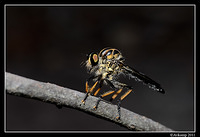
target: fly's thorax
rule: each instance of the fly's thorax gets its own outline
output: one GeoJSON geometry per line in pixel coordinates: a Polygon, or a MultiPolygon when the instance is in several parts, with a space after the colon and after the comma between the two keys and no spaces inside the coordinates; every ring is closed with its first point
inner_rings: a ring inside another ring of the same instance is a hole
{"type": "Polygon", "coordinates": [[[102,79],[106,79],[108,74],[109,73],[106,72],[102,73],[102,79]]]}
{"type": "Polygon", "coordinates": [[[107,59],[108,60],[112,59],[121,60],[123,59],[122,55],[120,51],[114,48],[104,48],[104,49],[100,51],[98,55],[100,56],[98,57],[101,57],[103,59],[107,59]]]}

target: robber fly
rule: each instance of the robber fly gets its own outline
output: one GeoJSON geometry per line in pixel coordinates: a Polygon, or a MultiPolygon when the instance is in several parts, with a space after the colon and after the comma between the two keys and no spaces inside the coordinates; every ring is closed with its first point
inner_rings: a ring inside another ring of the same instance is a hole
{"type": "Polygon", "coordinates": [[[139,72],[125,64],[124,63],[125,60],[120,51],[114,48],[104,48],[98,53],[93,52],[88,55],[87,60],[85,63],[86,67],[88,71],[91,75],[91,77],[86,80],[86,94],[82,102],[84,105],[88,95],[92,95],[97,96],[97,95],[104,84],[109,85],[113,90],[108,91],[101,94],[98,99],[95,106],[92,108],[97,109],[99,103],[103,97],[113,94],[110,100],[110,101],[114,100],[117,96],[117,95],[121,93],[124,88],[125,92],[119,99],[117,104],[118,116],[115,118],[120,119],[121,114],[120,111],[121,102],[127,95],[133,91],[133,87],[128,85],[124,83],[119,82],[117,79],[121,74],[126,75],[131,78],[133,78],[137,81],[140,81],[147,85],[154,90],[164,94],[165,92],[158,83],[153,80],[140,72],[139,72]],[[90,80],[94,80],[95,82],[90,88],[89,83],[90,80]],[[98,84],[98,89],[94,92],[95,86],[96,88],[98,84]]]}

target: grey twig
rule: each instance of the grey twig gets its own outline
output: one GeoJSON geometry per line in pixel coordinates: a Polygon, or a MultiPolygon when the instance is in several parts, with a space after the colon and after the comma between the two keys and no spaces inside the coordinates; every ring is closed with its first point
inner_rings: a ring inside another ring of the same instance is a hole
{"type": "Polygon", "coordinates": [[[47,102],[55,104],[59,106],[64,106],[73,108],[90,114],[110,121],[125,127],[131,130],[154,131],[172,131],[172,130],[150,119],[135,113],[123,108],[121,108],[121,119],[119,120],[116,119],[117,113],[117,106],[107,102],[103,101],[101,101],[97,110],[94,110],[93,107],[98,99],[98,98],[93,96],[89,96],[84,106],[81,101],[84,97],[85,94],[78,91],[67,88],[62,87],[54,84],[41,82],[33,80],[16,75],[6,72],[5,77],[6,75],[6,90],[8,94],[11,94],[19,96],[23,96],[28,98],[32,98],[45,102],[47,102]]]}

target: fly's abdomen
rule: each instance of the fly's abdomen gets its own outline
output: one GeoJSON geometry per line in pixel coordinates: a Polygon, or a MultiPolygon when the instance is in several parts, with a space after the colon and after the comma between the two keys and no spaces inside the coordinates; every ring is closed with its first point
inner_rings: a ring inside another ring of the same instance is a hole
{"type": "Polygon", "coordinates": [[[149,87],[150,88],[164,94],[165,93],[164,89],[161,88],[160,84],[159,84],[144,74],[141,73],[134,69],[129,67],[130,66],[125,65],[123,66],[124,72],[124,73],[132,78],[133,78],[137,81],[142,81],[143,83],[148,85],[149,87]]]}

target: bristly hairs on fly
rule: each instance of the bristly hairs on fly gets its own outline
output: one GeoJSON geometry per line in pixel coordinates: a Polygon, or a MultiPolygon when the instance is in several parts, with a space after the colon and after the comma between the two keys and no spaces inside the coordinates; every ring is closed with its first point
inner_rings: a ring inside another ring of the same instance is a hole
{"type": "MultiPolygon", "coordinates": [[[[81,56],[85,56],[87,58],[85,60],[81,61],[80,66],[82,67],[86,65],[86,61],[88,57],[88,54],[81,53],[81,56]]],[[[81,58],[84,59],[84,57],[81,58]]]]}

